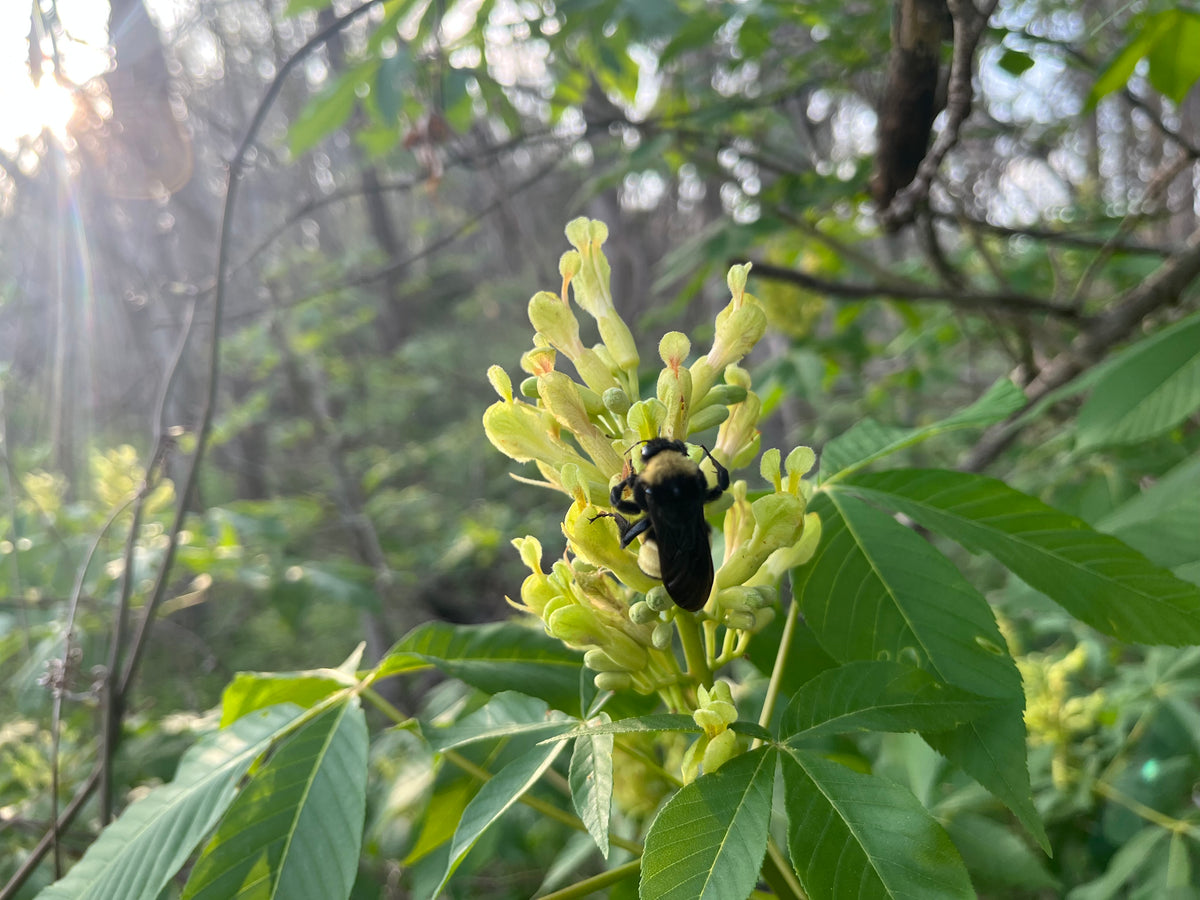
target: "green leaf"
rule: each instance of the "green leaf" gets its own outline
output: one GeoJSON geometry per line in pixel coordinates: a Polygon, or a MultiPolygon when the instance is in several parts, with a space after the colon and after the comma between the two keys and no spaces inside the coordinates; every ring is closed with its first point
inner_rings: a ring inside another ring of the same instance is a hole
{"type": "Polygon", "coordinates": [[[356,73],[346,73],[321,94],[309,102],[290,128],[288,138],[290,151],[293,157],[299,156],[318,143],[328,135],[347,122],[357,103],[356,89],[359,79],[356,73]]]}
{"type": "Polygon", "coordinates": [[[334,669],[316,669],[289,673],[264,673],[238,672],[223,692],[221,726],[224,727],[253,711],[282,703],[291,703],[304,708],[310,708],[333,693],[356,683],[356,679],[334,669]]]}
{"type": "Polygon", "coordinates": [[[971,474],[937,470],[899,470],[855,476],[849,489],[875,499],[976,552],[987,552],[1027,583],[1051,598],[1075,617],[1112,636],[1130,642],[1179,645],[1200,643],[1200,587],[1178,579],[1114,537],[1094,531],[1086,524],[996,480],[971,474]]]}
{"type": "Polygon", "coordinates": [[[203,738],[183,756],[175,780],[155,789],[129,807],[116,821],[107,827],[65,877],[42,891],[38,900],[155,900],[232,803],[239,782],[252,764],[292,727],[303,712],[292,705],[254,712],[237,720],[233,725],[203,738]]]}
{"type": "Polygon", "coordinates": [[[512,762],[486,782],[464,810],[451,843],[447,867],[441,881],[430,897],[437,896],[461,863],[466,854],[487,829],[539,780],[565,746],[561,741],[550,744],[540,744],[512,762]]]}
{"type": "Polygon", "coordinates": [[[543,633],[512,622],[475,626],[458,626],[440,622],[430,622],[416,628],[398,642],[376,668],[380,677],[433,666],[489,694],[512,690],[544,699],[551,707],[579,715],[579,680],[583,657],[543,633]]]}
{"type": "Polygon", "coordinates": [[[878,660],[906,662],[930,670],[943,681],[984,697],[1021,699],[1021,681],[986,600],[936,548],[886,514],[840,492],[818,496],[810,507],[822,517],[822,540],[812,561],[796,571],[796,591],[805,618],[827,651],[839,661],[878,660]]]}
{"type": "MultiPolygon", "coordinates": [[[[609,853],[609,840],[608,836],[613,788],[613,764],[614,738],[612,734],[581,735],[576,738],[569,770],[569,780],[574,808],[606,860],[609,853]]],[[[607,720],[607,714],[601,714],[602,720],[607,720]]]]}
{"type": "Polygon", "coordinates": [[[237,898],[286,898],[290,900],[337,900],[348,897],[356,876],[365,812],[368,734],[362,709],[356,700],[330,707],[290,736],[254,775],[235,800],[200,857],[183,891],[183,900],[233,900],[237,898]]]}
{"type": "MultiPolygon", "coordinates": [[[[1178,425],[1200,408],[1200,315],[1194,315],[1123,351],[1105,371],[1104,377],[1096,383],[1089,398],[1080,411],[1077,424],[1077,448],[1082,451],[1102,446],[1136,443],[1158,435],[1178,425]]],[[[1200,38],[1193,48],[1193,57],[1200,63],[1200,38]]]]}
{"type": "Polygon", "coordinates": [[[1034,66],[1034,61],[1027,53],[1006,47],[998,62],[999,67],[1013,76],[1018,77],[1034,66]]]}
{"type": "Polygon", "coordinates": [[[628,717],[605,723],[591,723],[580,726],[559,736],[561,740],[586,735],[661,732],[676,731],[690,733],[698,733],[702,730],[690,715],[680,714],[658,713],[641,716],[628,717]]]}
{"type": "Polygon", "coordinates": [[[877,660],[908,662],[926,668],[943,681],[983,697],[1007,701],[989,713],[949,732],[924,737],[1016,812],[1027,829],[1044,844],[1045,835],[1032,801],[1026,758],[1021,680],[988,604],[947,559],[921,537],[883,513],[840,492],[819,494],[811,506],[822,518],[822,541],[812,561],[796,571],[795,591],[806,619],[827,652],[840,661],[877,660]]]}
{"type": "Polygon", "coordinates": [[[902,897],[924,900],[957,900],[976,897],[965,866],[947,833],[907,789],[878,777],[856,773],[811,751],[790,748],[782,761],[788,822],[789,848],[793,864],[808,896],[825,900],[887,900],[902,897]]]}
{"type": "Polygon", "coordinates": [[[386,125],[393,125],[400,116],[400,106],[407,91],[411,89],[414,69],[412,56],[408,52],[408,48],[401,46],[395,54],[379,62],[379,71],[376,75],[376,90],[374,90],[374,100],[386,125]]]}
{"type": "Polygon", "coordinates": [[[843,478],[879,459],[934,436],[960,429],[986,427],[1004,419],[1024,406],[1025,397],[1020,388],[1010,381],[1001,379],[973,404],[941,421],[916,428],[886,426],[869,419],[863,420],[841,435],[827,443],[821,453],[819,479],[823,484],[843,478]]]}
{"type": "Polygon", "coordinates": [[[422,730],[432,749],[442,751],[480,741],[523,735],[541,735],[545,733],[566,731],[575,720],[569,719],[559,712],[549,710],[545,702],[522,693],[507,691],[497,694],[484,706],[452,725],[444,728],[427,727],[422,730]]]}
{"type": "Polygon", "coordinates": [[[662,809],[647,832],[641,870],[640,897],[658,900],[745,900],[756,886],[767,843],[777,752],[773,747],[762,747],[726,762],[717,772],[704,775],[675,794],[662,809]]]}
{"type": "Polygon", "coordinates": [[[436,788],[425,807],[426,813],[420,819],[421,830],[416,842],[402,862],[404,867],[411,867],[451,839],[466,807],[475,793],[476,784],[473,780],[462,778],[436,788]]]}
{"type": "Polygon", "coordinates": [[[1200,455],[1195,455],[1168,472],[1152,486],[1128,500],[1096,523],[1097,529],[1123,541],[1159,565],[1172,568],[1200,561],[1200,542],[1195,537],[1200,534],[1200,492],[1195,489],[1200,482],[1200,455]]]}
{"type": "Polygon", "coordinates": [[[945,826],[955,845],[965,861],[977,888],[1001,897],[1015,890],[1032,892],[1056,890],[1060,883],[1047,869],[1042,855],[1030,849],[1011,828],[984,816],[970,813],[952,816],[945,826]]]}
{"type": "Polygon", "coordinates": [[[1149,18],[1146,23],[1098,77],[1085,102],[1085,109],[1092,109],[1100,99],[1126,86],[1138,63],[1150,50],[1162,34],[1170,28],[1175,10],[1167,10],[1149,18]]]}
{"type": "Polygon", "coordinates": [[[1190,10],[1176,8],[1165,12],[1164,16],[1171,16],[1171,25],[1163,29],[1149,51],[1149,78],[1152,86],[1177,104],[1182,102],[1200,76],[1200,13],[1190,10]]]}
{"type": "Polygon", "coordinates": [[[793,697],[784,718],[783,735],[791,746],[831,735],[870,731],[900,732],[907,731],[938,731],[950,729],[994,709],[995,703],[941,683],[923,670],[893,662],[864,661],[848,663],[818,675],[802,687],[793,697]]]}
{"type": "Polygon", "coordinates": [[[1068,900],[1108,900],[1125,895],[1121,888],[1144,867],[1161,842],[1169,837],[1170,832],[1154,824],[1143,829],[1126,841],[1112,857],[1104,874],[1099,878],[1071,890],[1067,896],[1068,900]]]}

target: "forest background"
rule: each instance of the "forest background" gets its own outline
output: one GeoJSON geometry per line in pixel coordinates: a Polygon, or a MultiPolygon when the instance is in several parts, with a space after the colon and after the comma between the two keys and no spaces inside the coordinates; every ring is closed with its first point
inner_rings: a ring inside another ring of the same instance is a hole
{"type": "MultiPolygon", "coordinates": [[[[917,427],[970,405],[1005,376],[1025,390],[1024,415],[908,451],[907,462],[990,474],[1121,539],[1183,580],[1200,584],[1200,230],[1198,226],[1200,10],[1163,2],[832,2],[335,2],[320,0],[36,0],[6,27],[0,106],[0,871],[8,896],[32,896],[69,866],[137,790],[168,779],[238,672],[336,667],[363,640],[368,664],[421,622],[482,623],[506,618],[526,571],[509,540],[530,533],[560,553],[559,503],[507,476],[515,467],[482,439],[490,363],[512,367],[531,339],[525,304],[537,289],[558,290],[564,225],[579,214],[607,222],[613,297],[649,359],[670,328],[710,341],[730,264],[752,261],[749,288],[766,306],[770,329],[746,364],[764,404],[764,446],[822,445],[864,417],[917,427]]],[[[1150,896],[1198,864],[1193,786],[1200,782],[1200,713],[1193,703],[1197,653],[1121,644],[1075,620],[984,560],[958,553],[999,612],[1025,679],[1034,794],[1056,852],[1044,857],[1013,822],[952,832],[978,886],[997,895],[1150,896]],[[1150,822],[1171,839],[1134,842],[1150,822]],[[1113,779],[1068,777],[1074,765],[1113,779]],[[986,847],[1012,854],[989,868],[986,847]]],[[[358,868],[357,896],[401,896],[430,782],[392,765],[377,746],[372,795],[392,797],[374,816],[358,868]]],[[[554,870],[545,834],[494,835],[485,866],[466,867],[462,890],[528,897],[554,870]]],[[[379,686],[395,708],[432,715],[452,700],[428,677],[379,686]]]]}

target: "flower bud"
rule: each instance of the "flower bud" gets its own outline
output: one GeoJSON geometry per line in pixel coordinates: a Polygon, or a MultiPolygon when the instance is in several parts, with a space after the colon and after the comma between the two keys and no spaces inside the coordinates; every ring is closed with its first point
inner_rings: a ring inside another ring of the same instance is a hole
{"type": "Polygon", "coordinates": [[[693,405],[696,411],[704,410],[714,406],[727,407],[743,402],[746,398],[749,388],[740,385],[728,384],[716,384],[700,399],[693,405]]]}
{"type": "Polygon", "coordinates": [[[661,584],[655,584],[646,594],[645,603],[653,610],[657,612],[663,612],[668,610],[672,607],[673,603],[665,587],[661,584]]]}
{"type": "Polygon", "coordinates": [[[654,648],[658,650],[665,650],[671,646],[673,641],[674,631],[672,624],[669,622],[660,622],[655,625],[651,635],[651,642],[654,648]]]}
{"type": "Polygon", "coordinates": [[[727,627],[735,630],[750,631],[754,630],[756,622],[756,612],[744,609],[729,610],[724,617],[723,622],[727,627]]]}
{"type": "Polygon", "coordinates": [[[728,611],[737,610],[748,610],[756,608],[760,605],[761,597],[756,588],[738,585],[722,589],[718,594],[718,603],[721,608],[728,611]]]}
{"type": "Polygon", "coordinates": [[[624,416],[629,410],[631,405],[631,401],[628,395],[623,389],[616,387],[605,390],[602,396],[602,401],[605,408],[611,412],[619,416],[624,416]]]}
{"type": "Polygon", "coordinates": [[[622,670],[636,673],[642,671],[646,667],[648,660],[645,649],[632,638],[623,632],[612,629],[608,629],[603,636],[603,647],[609,656],[620,666],[622,670]]]}
{"type": "Polygon", "coordinates": [[[634,603],[629,610],[629,617],[632,622],[637,625],[645,625],[657,620],[659,613],[653,609],[644,600],[634,603]]]}
{"type": "Polygon", "coordinates": [[[577,646],[593,645],[598,644],[597,635],[601,628],[592,611],[578,605],[571,605],[555,610],[545,621],[545,628],[549,634],[565,643],[577,646]]]}
{"type": "Polygon", "coordinates": [[[534,376],[529,376],[522,381],[520,387],[520,392],[522,396],[532,400],[538,400],[537,378],[534,376]]]}
{"type": "Polygon", "coordinates": [[[615,692],[631,688],[633,681],[631,675],[627,672],[600,672],[593,679],[596,688],[600,691],[611,691],[615,692]]]}
{"type": "Polygon", "coordinates": [[[727,420],[730,414],[728,407],[721,405],[713,405],[692,413],[689,417],[687,432],[689,436],[718,426],[727,420]]]}
{"type": "Polygon", "coordinates": [[[596,672],[622,672],[628,670],[610,657],[603,649],[594,648],[587,651],[584,655],[584,666],[596,672]]]}

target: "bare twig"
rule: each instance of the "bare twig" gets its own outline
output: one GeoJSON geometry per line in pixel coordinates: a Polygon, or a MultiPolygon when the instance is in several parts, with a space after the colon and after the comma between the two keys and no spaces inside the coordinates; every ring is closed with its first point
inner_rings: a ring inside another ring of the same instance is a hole
{"type": "Polygon", "coordinates": [[[945,123],[922,162],[913,181],[895,195],[887,209],[881,211],[880,216],[885,225],[893,229],[912,222],[917,208],[925,202],[934,178],[945,157],[958,141],[961,128],[970,112],[973,96],[972,81],[975,51],[998,0],[989,0],[982,11],[975,8],[971,0],[947,0],[953,23],[953,53],[948,87],[945,123]]]}
{"type": "Polygon", "coordinates": [[[1138,209],[1130,212],[1121,222],[1117,230],[1089,263],[1071,296],[1072,305],[1077,304],[1086,297],[1096,275],[1100,269],[1116,252],[1118,243],[1122,240],[1153,211],[1154,206],[1162,196],[1176,176],[1194,163],[1194,159],[1181,152],[1173,161],[1164,164],[1146,188],[1138,209]]]}
{"type": "Polygon", "coordinates": [[[903,284],[849,284],[823,279],[801,271],[772,265],[764,262],[753,261],[752,276],[787,282],[838,299],[852,301],[875,298],[886,298],[916,302],[942,302],[962,309],[996,311],[1025,314],[1043,314],[1075,322],[1083,322],[1087,319],[1077,310],[1051,303],[1040,298],[1011,291],[967,293],[960,290],[935,287],[908,282],[903,284]]]}
{"type": "Polygon", "coordinates": [[[1106,351],[1130,335],[1148,314],[1177,301],[1183,292],[1200,274],[1200,227],[1189,236],[1181,251],[1162,265],[1152,275],[1130,291],[1109,311],[1095,318],[1087,329],[1068,347],[1047,364],[1025,390],[1028,400],[1025,408],[1006,421],[989,429],[960,467],[964,471],[982,471],[1016,439],[1025,424],[1019,417],[1026,410],[1053,391],[1066,384],[1101,358],[1106,351]]]}
{"type": "Polygon", "coordinates": [[[1175,246],[1119,240],[1109,237],[1081,234],[1044,228],[1003,226],[967,216],[961,212],[951,213],[936,211],[932,214],[936,219],[957,222],[975,229],[1007,237],[1024,237],[1056,244],[1092,249],[1110,246],[1116,252],[1144,255],[1171,256],[1181,248],[1175,246]]]}

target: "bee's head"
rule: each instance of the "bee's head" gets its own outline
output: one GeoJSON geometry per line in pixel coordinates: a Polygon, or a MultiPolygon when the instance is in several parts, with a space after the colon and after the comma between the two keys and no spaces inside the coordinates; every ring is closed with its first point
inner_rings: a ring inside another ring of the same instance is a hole
{"type": "Polygon", "coordinates": [[[647,462],[659,453],[666,451],[672,451],[687,456],[687,449],[685,443],[680,440],[657,437],[645,441],[641,452],[643,463],[647,462]]]}

